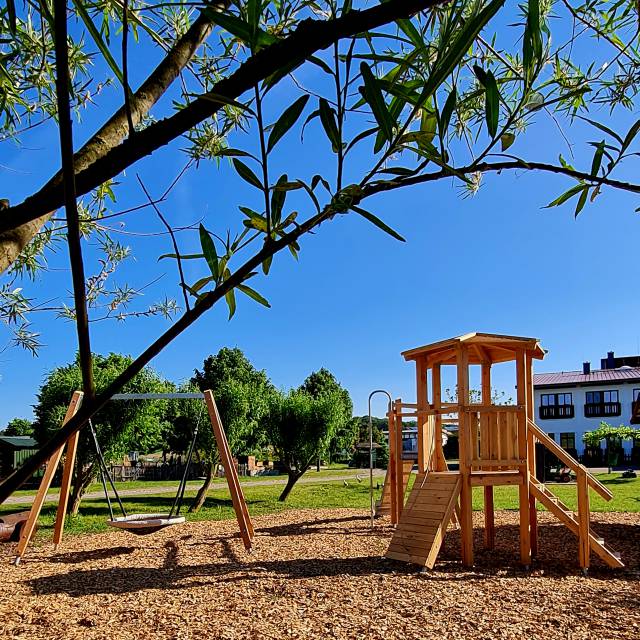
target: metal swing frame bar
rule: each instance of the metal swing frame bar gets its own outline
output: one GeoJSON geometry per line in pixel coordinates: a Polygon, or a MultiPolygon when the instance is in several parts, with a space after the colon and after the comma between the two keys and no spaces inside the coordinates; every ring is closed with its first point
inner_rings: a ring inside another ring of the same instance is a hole
{"type": "MultiPolygon", "coordinates": [[[[229,489],[241,536],[246,550],[251,552],[254,534],[254,530],[237,472],[212,391],[208,390],[202,393],[179,393],[115,394],[111,400],[203,399],[207,409],[229,489]]],[[[22,527],[14,564],[19,565],[35,532],[37,521],[66,446],[66,453],[56,515],[53,540],[56,549],[62,540],[63,531],[78,443],[78,432],[76,432],[50,457],[26,522],[22,527]]],[[[83,396],[82,391],[74,391],[64,419],[63,425],[76,414],[81,404],[83,396]]],[[[177,509],[178,516],[185,489],[188,463],[178,489],[178,495],[171,511],[177,509]]],[[[190,455],[194,449],[198,426],[196,425],[195,435],[190,445],[190,455]]],[[[103,487],[106,487],[105,478],[102,474],[103,487]]],[[[101,464],[101,474],[105,473],[101,464]]],[[[112,508],[109,502],[110,514],[112,508]]]]}

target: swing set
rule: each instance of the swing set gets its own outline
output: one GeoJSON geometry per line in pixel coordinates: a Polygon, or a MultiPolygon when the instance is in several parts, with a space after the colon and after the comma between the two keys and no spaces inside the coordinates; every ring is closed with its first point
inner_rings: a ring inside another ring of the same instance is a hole
{"type": "MultiPolygon", "coordinates": [[[[189,447],[184,471],[172,506],[168,513],[143,513],[127,514],[104,457],[91,420],[88,424],[99,461],[101,481],[109,511],[108,525],[136,535],[149,535],[167,527],[183,524],[186,518],[180,515],[190,465],[193,455],[200,425],[198,417],[189,447]],[[109,490],[109,486],[123,515],[115,516],[109,490]]],[[[176,399],[203,399],[210,420],[245,549],[251,553],[254,531],[236,469],[212,391],[208,390],[201,393],[161,393],[115,394],[111,399],[115,401],[161,400],[176,399]]],[[[66,447],[66,451],[54,528],[53,542],[55,549],[61,543],[78,445],[79,435],[77,431],[50,457],[27,519],[22,526],[14,563],[19,565],[35,532],[39,515],[66,447]]],[[[77,413],[83,398],[83,391],[74,391],[63,422],[67,422],[77,413]]]]}

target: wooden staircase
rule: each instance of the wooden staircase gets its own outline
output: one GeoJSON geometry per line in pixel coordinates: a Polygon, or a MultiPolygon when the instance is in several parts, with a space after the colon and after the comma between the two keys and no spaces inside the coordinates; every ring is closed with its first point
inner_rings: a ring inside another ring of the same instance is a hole
{"type": "MultiPolygon", "coordinates": [[[[530,493],[563,523],[574,535],[579,536],[580,526],[577,516],[556,496],[542,483],[532,476],[530,482],[530,493]]],[[[603,539],[595,536],[590,531],[589,536],[589,543],[591,550],[595,552],[606,564],[613,568],[620,568],[624,567],[620,554],[612,549],[605,543],[603,539]]]]}
{"type": "Polygon", "coordinates": [[[385,556],[391,559],[399,560],[433,568],[449,523],[451,521],[460,491],[461,482],[459,472],[429,472],[425,474],[418,474],[408,499],[402,511],[399,522],[385,556]]]}
{"type": "MultiPolygon", "coordinates": [[[[378,517],[391,514],[391,493],[389,478],[389,469],[388,467],[385,477],[382,494],[380,499],[376,506],[375,516],[378,517]]],[[[403,495],[405,494],[411,472],[414,465],[414,460],[402,460],[402,469],[403,495]]]]}

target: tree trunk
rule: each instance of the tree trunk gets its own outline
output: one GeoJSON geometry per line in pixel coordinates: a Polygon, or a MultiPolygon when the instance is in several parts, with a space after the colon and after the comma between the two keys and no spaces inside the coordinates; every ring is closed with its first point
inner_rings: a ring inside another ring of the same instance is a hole
{"type": "Polygon", "coordinates": [[[301,473],[297,471],[288,471],[288,478],[287,483],[281,494],[278,499],[280,502],[284,502],[290,493],[296,483],[303,474],[304,472],[301,473]]]}
{"type": "Polygon", "coordinates": [[[197,513],[203,505],[207,497],[210,488],[213,482],[214,463],[208,462],[206,465],[206,474],[204,482],[193,501],[188,510],[189,513],[197,513]]]}
{"type": "Polygon", "coordinates": [[[77,515],[80,507],[81,501],[93,477],[94,471],[93,465],[83,468],[77,465],[71,494],[67,510],[68,514],[77,515]]]}

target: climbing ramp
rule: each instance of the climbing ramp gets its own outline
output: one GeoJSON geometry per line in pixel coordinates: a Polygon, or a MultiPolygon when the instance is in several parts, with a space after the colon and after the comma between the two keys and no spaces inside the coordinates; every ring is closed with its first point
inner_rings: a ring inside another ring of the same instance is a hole
{"type": "MultiPolygon", "coordinates": [[[[377,502],[375,515],[378,517],[382,516],[389,515],[391,511],[391,484],[389,480],[389,468],[387,468],[383,488],[381,499],[377,502]]],[[[402,464],[403,468],[402,480],[403,482],[403,495],[405,494],[411,472],[414,465],[414,460],[403,460],[402,464]]]]}
{"type": "Polygon", "coordinates": [[[429,472],[425,474],[418,474],[385,556],[391,559],[399,560],[433,568],[449,523],[451,521],[460,491],[460,474],[455,472],[429,472]]]}

